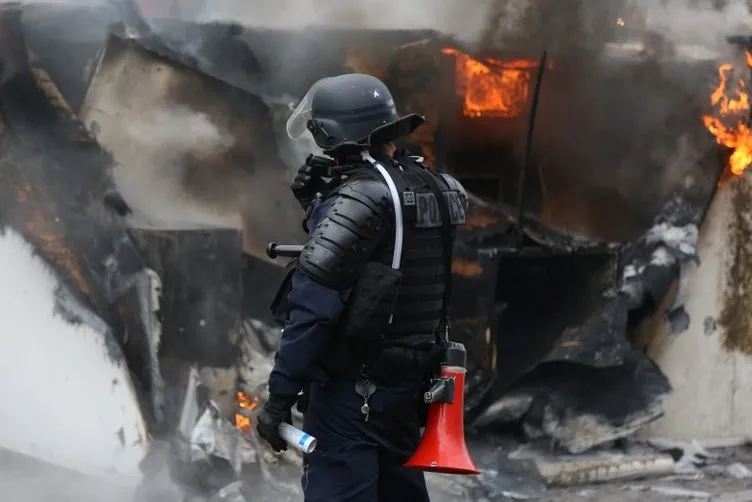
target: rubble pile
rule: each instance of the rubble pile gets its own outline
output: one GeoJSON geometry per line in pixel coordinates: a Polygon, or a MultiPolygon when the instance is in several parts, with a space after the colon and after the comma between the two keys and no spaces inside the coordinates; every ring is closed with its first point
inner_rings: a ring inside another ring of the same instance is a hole
{"type": "Polygon", "coordinates": [[[440,500],[444,497],[470,501],[499,500],[503,501],[524,500],[550,501],[603,500],[622,502],[637,500],[662,501],[669,497],[673,500],[740,501],[749,500],[752,496],[748,488],[752,458],[752,450],[745,439],[710,441],[681,441],[657,439],[630,440],[596,449],[585,455],[570,455],[553,453],[542,443],[519,445],[511,441],[479,448],[488,466],[479,477],[471,478],[442,477],[429,474],[427,478],[435,497],[440,500]]]}

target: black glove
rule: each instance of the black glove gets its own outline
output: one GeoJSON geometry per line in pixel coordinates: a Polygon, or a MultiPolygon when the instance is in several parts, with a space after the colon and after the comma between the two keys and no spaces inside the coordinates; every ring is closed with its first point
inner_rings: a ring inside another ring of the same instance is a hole
{"type": "Polygon", "coordinates": [[[328,191],[328,183],[321,178],[331,176],[331,171],[334,166],[334,162],[326,158],[314,156],[311,153],[306,160],[305,164],[299,168],[298,172],[291,186],[292,191],[304,210],[307,210],[315,198],[317,193],[321,193],[325,195],[328,191]]]}
{"type": "Polygon", "coordinates": [[[271,395],[256,418],[257,425],[256,429],[259,436],[270,444],[270,445],[275,452],[279,452],[287,449],[287,445],[280,435],[278,430],[281,423],[286,422],[292,424],[291,409],[297,400],[297,396],[291,398],[271,395]]]}

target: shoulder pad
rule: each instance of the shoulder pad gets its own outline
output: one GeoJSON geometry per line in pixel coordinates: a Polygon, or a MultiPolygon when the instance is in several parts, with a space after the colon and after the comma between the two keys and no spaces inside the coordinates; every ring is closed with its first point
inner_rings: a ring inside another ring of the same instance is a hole
{"type": "Polygon", "coordinates": [[[372,176],[351,176],[332,193],[333,202],[314,229],[300,256],[299,269],[320,284],[336,289],[345,289],[354,285],[364,269],[366,263],[388,228],[393,214],[392,202],[389,190],[383,181],[372,176]]]}
{"type": "Polygon", "coordinates": [[[441,173],[441,176],[444,180],[448,186],[449,190],[455,190],[459,192],[461,201],[467,211],[468,205],[468,199],[467,194],[464,188],[460,182],[455,178],[450,175],[441,173]]]}

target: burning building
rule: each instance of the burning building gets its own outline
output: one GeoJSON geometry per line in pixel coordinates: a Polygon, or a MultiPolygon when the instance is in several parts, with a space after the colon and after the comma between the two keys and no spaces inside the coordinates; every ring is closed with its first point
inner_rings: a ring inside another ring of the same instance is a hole
{"type": "Polygon", "coordinates": [[[676,288],[676,298],[686,303],[686,311],[692,321],[679,339],[673,340],[660,325],[655,331],[655,337],[648,353],[653,358],[661,362],[661,368],[673,384],[674,390],[665,403],[666,418],[650,427],[648,432],[684,437],[731,437],[748,432],[750,426],[745,405],[749,398],[745,389],[737,385],[750,375],[748,346],[749,332],[746,286],[749,266],[748,245],[749,180],[747,171],[752,161],[750,154],[750,108],[748,91],[750,70],[752,62],[746,37],[729,37],[737,47],[736,61],[722,63],[718,69],[717,85],[709,95],[707,113],[702,117],[704,125],[724,150],[724,170],[699,235],[698,252],[701,262],[687,267],[676,288]],[[696,420],[686,421],[677,419],[678,412],[691,414],[696,420]],[[694,371],[688,372],[686,360],[692,360],[694,371]]]}
{"type": "MultiPolygon", "coordinates": [[[[665,343],[667,329],[692,341],[699,326],[725,326],[726,347],[746,347],[745,294],[711,304],[667,294],[700,253],[719,243],[699,230],[712,199],[709,226],[717,232],[730,211],[737,227],[731,273],[746,278],[745,210],[729,211],[729,203],[746,209],[743,173],[749,163],[748,96],[731,68],[710,59],[673,57],[657,68],[656,43],[637,51],[599,31],[572,34],[573,10],[545,4],[557,14],[553,32],[568,43],[555,44],[540,26],[528,30],[538,38],[496,44],[493,29],[475,46],[431,30],[269,29],[144,17],[127,1],[113,7],[5,6],[0,91],[5,195],[0,200],[7,227],[40,256],[77,302],[68,301],[67,322],[90,327],[89,347],[104,336],[113,352],[109,382],[129,404],[128,423],[101,430],[112,450],[127,449],[129,468],[149,450],[150,436],[167,439],[176,429],[183,439],[214,445],[198,432],[230,424],[251,442],[253,412],[266,396],[264,386],[276,340],[268,308],[283,271],[263,254],[268,240],[301,243],[300,210],[286,187],[310,146],[292,143],[282,130],[292,105],[321,76],[353,71],[375,74],[389,85],[403,113],[422,113],[429,121],[405,146],[425,157],[429,164],[460,179],[471,195],[470,214],[457,239],[454,263],[453,336],[469,348],[466,418],[474,431],[514,431],[532,438],[544,437],[575,453],[633,433],[662,415],[664,401],[686,367],[665,343]],[[721,86],[708,98],[703,85],[718,74],[721,86]],[[728,171],[715,139],[731,154],[728,171]],[[538,106],[534,128],[529,113],[537,99],[538,106]]],[[[637,22],[603,3],[591,23],[621,26],[637,22]]],[[[217,446],[210,451],[236,467],[243,448],[217,446]]],[[[695,281],[722,281],[725,261],[706,279],[710,266],[693,272],[695,281]]],[[[64,465],[63,445],[52,442],[42,455],[64,465]]],[[[0,436],[0,445],[30,454],[34,448],[0,436]]],[[[225,466],[211,491],[233,481],[225,466]]],[[[189,485],[195,472],[189,469],[179,476],[189,485]]],[[[98,462],[111,465],[104,448],[98,462]]]]}

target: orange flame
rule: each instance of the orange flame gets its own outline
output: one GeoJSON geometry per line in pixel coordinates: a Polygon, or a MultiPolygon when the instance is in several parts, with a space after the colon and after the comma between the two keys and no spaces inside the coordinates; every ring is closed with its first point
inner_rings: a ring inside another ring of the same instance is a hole
{"type": "MultiPolygon", "coordinates": [[[[715,110],[714,115],[704,115],[703,120],[705,126],[715,137],[717,143],[733,150],[728,162],[729,170],[735,175],[741,175],[752,163],[752,134],[749,124],[750,99],[744,82],[740,80],[733,90],[729,89],[729,73],[735,68],[730,64],[723,64],[718,68],[720,80],[718,87],[711,93],[710,101],[715,110]],[[733,125],[728,124],[735,121],[733,125]]],[[[745,58],[747,66],[752,67],[752,55],[749,51],[745,51],[745,58]]]]}
{"type": "MultiPolygon", "coordinates": [[[[237,403],[239,407],[250,411],[256,409],[258,406],[258,398],[254,397],[252,398],[241,391],[237,391],[236,396],[237,403]]],[[[235,426],[242,432],[248,434],[251,430],[251,422],[250,418],[236,412],[234,420],[235,426]]]]}
{"type": "Polygon", "coordinates": [[[479,262],[473,261],[458,257],[454,257],[452,263],[452,274],[462,276],[468,278],[479,277],[483,272],[483,268],[479,262]]]}
{"type": "Polygon", "coordinates": [[[504,62],[489,58],[484,63],[454,49],[442,49],[442,53],[455,56],[456,64],[457,92],[464,100],[463,115],[470,117],[493,117],[514,118],[523,112],[529,95],[531,70],[539,65],[536,61],[522,59],[504,62]]]}

